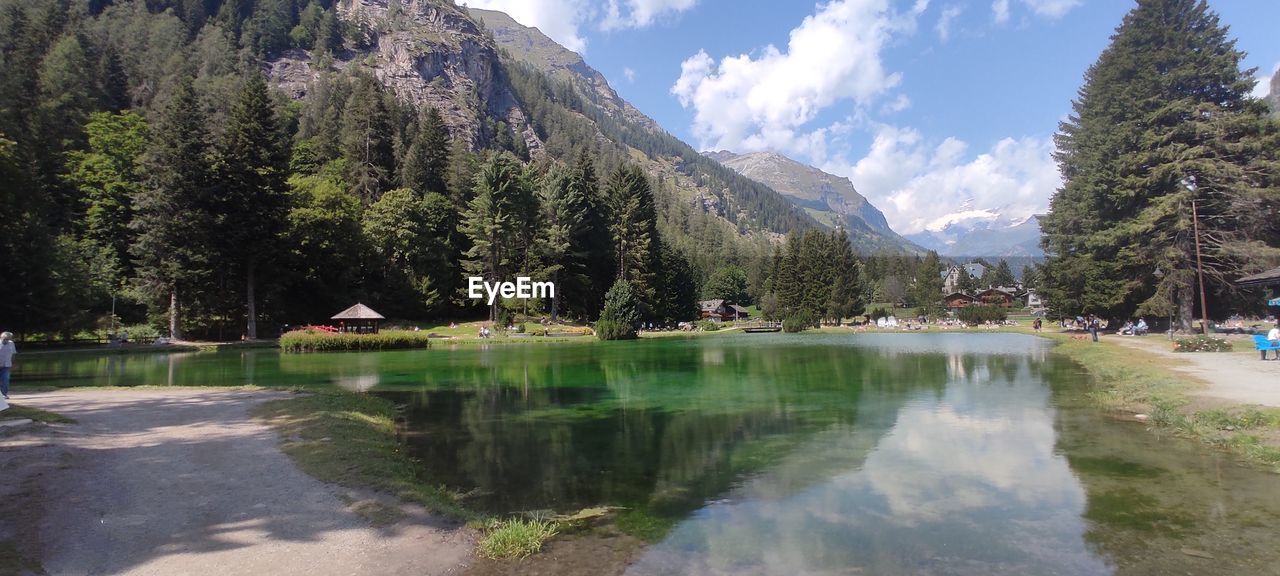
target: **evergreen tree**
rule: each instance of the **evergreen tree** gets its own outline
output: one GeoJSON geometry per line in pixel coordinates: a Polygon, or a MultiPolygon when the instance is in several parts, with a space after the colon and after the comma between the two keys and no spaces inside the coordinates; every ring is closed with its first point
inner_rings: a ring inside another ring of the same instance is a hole
{"type": "Polygon", "coordinates": [[[655,308],[652,318],[661,324],[671,325],[676,323],[693,319],[698,315],[698,309],[696,304],[697,286],[689,260],[673,246],[665,241],[660,241],[658,269],[662,272],[656,279],[658,283],[655,308]]]}
{"type": "Polygon", "coordinates": [[[641,305],[640,295],[631,282],[620,277],[606,294],[605,303],[595,329],[597,337],[601,340],[616,340],[635,339],[642,316],[640,311],[641,305]]]}
{"type": "Polygon", "coordinates": [[[936,251],[931,250],[926,255],[923,261],[917,268],[914,284],[914,292],[913,299],[921,314],[927,316],[935,316],[941,313],[940,301],[943,296],[944,282],[942,277],[943,267],[939,256],[936,251]]]}
{"type": "Polygon", "coordinates": [[[352,191],[367,204],[373,202],[384,190],[394,162],[393,133],[390,114],[383,99],[382,91],[374,79],[366,76],[356,77],[354,87],[346,100],[342,115],[341,145],[343,158],[347,161],[350,171],[348,178],[352,186],[352,191]]]}
{"type": "Polygon", "coordinates": [[[133,199],[134,217],[131,225],[138,234],[136,242],[131,246],[137,272],[137,287],[141,296],[153,310],[159,311],[167,304],[169,332],[172,338],[181,339],[183,335],[181,317],[183,299],[194,300],[210,273],[208,256],[214,252],[212,243],[213,215],[211,209],[213,173],[206,117],[195,93],[191,76],[182,76],[153,129],[144,164],[148,184],[133,199]]]}
{"type": "Polygon", "coordinates": [[[829,298],[827,302],[824,317],[838,324],[845,318],[850,318],[860,313],[865,308],[865,302],[861,299],[862,291],[860,273],[860,266],[854,253],[846,231],[842,228],[832,236],[832,251],[831,263],[833,274],[833,281],[829,298]]]}
{"type": "MultiPolygon", "coordinates": [[[[517,198],[526,193],[519,188],[525,185],[518,162],[508,154],[494,155],[477,176],[473,196],[464,215],[460,230],[471,242],[471,247],[466,253],[469,259],[464,263],[465,270],[491,283],[502,279],[509,270],[514,254],[513,236],[518,217],[515,213],[517,209],[517,198]]],[[[497,321],[499,301],[490,306],[490,321],[497,321]]]]}
{"type": "Polygon", "coordinates": [[[989,284],[994,287],[1010,287],[1015,285],[1017,281],[1012,272],[1009,264],[1005,259],[1001,259],[990,274],[989,284]]]}
{"type": "Polygon", "coordinates": [[[441,194],[433,192],[421,197],[412,190],[402,188],[388,191],[364,212],[363,229],[366,241],[381,259],[387,300],[414,303],[401,306],[401,313],[408,315],[440,311],[456,284],[457,273],[454,263],[457,255],[451,232],[457,217],[451,202],[441,194]],[[408,297],[401,296],[407,291],[408,297]]]}
{"type": "Polygon", "coordinates": [[[1192,210],[1198,211],[1207,291],[1231,291],[1230,277],[1242,270],[1256,270],[1277,259],[1276,126],[1266,120],[1266,106],[1250,98],[1253,70],[1240,70],[1241,54],[1205,2],[1196,0],[1143,0],[1127,15],[1098,61],[1089,68],[1070,117],[1059,126],[1056,157],[1065,183],[1052,199],[1050,212],[1042,222],[1044,248],[1049,256],[1042,281],[1047,301],[1065,315],[1090,312],[1121,319],[1139,313],[1164,315],[1177,307],[1185,324],[1193,315],[1193,297],[1197,288],[1192,210]]]}
{"type": "Polygon", "coordinates": [[[245,80],[239,96],[233,106],[229,124],[224,132],[219,152],[218,176],[219,198],[216,217],[217,236],[222,245],[221,253],[239,268],[245,286],[246,318],[246,336],[250,339],[257,339],[257,300],[258,272],[275,254],[274,250],[287,222],[287,200],[288,152],[263,75],[254,70],[245,80]]]}
{"type": "Polygon", "coordinates": [[[656,213],[651,189],[647,178],[639,168],[633,165],[618,166],[611,176],[608,185],[608,193],[612,216],[611,228],[613,235],[618,278],[632,282],[636,291],[648,302],[653,296],[654,284],[652,277],[659,239],[656,227],[656,213]]]}
{"type": "Polygon", "coordinates": [[[418,127],[400,168],[400,181],[402,186],[412,189],[422,195],[431,192],[447,194],[448,190],[447,180],[449,161],[449,150],[450,144],[448,132],[439,113],[433,106],[425,110],[418,122],[418,127]]]}
{"type": "Polygon", "coordinates": [[[584,150],[579,155],[568,177],[565,190],[564,211],[577,215],[577,222],[569,231],[570,254],[574,257],[565,266],[570,279],[580,278],[586,281],[565,286],[568,301],[582,307],[575,311],[583,318],[595,317],[603,305],[604,293],[612,286],[617,274],[610,225],[612,219],[608,205],[601,193],[593,157],[590,153],[584,150]]]}

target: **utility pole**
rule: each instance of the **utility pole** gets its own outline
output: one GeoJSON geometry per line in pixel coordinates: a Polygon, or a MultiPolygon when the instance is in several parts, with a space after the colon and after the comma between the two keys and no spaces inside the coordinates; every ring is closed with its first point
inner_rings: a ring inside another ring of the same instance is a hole
{"type": "MultiPolygon", "coordinates": [[[[1194,195],[1192,199],[1193,225],[1194,242],[1195,246],[1197,270],[1200,296],[1200,304],[1202,309],[1201,320],[1202,335],[1208,336],[1207,325],[1207,316],[1208,314],[1202,263],[1201,258],[1201,251],[1198,227],[1198,221],[1197,204],[1194,195]]],[[[1193,195],[1195,190],[1194,186],[1190,186],[1193,195]]]]}

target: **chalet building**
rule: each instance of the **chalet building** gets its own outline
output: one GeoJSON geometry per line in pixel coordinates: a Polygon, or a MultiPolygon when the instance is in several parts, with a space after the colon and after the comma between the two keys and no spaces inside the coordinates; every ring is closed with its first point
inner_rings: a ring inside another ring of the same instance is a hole
{"type": "Polygon", "coordinates": [[[746,319],[750,316],[746,308],[735,304],[731,304],[722,299],[699,301],[700,315],[700,319],[717,321],[726,320],[737,320],[746,319]]]}
{"type": "Polygon", "coordinates": [[[1008,307],[1013,307],[1017,301],[1017,297],[1012,293],[1000,288],[992,288],[979,292],[976,296],[976,301],[982,305],[1008,307]]]}
{"type": "MultiPolygon", "coordinates": [[[[961,265],[953,265],[942,273],[943,279],[943,290],[944,294],[953,294],[958,290],[958,286],[960,275],[961,265]]],[[[986,272],[986,268],[982,264],[976,263],[963,264],[963,268],[968,272],[970,276],[976,280],[980,279],[986,272]]]]}
{"type": "Polygon", "coordinates": [[[1041,297],[1032,290],[1028,290],[1025,295],[1026,307],[1031,308],[1041,308],[1045,307],[1044,303],[1041,297]]]}
{"type": "Polygon", "coordinates": [[[956,310],[970,306],[975,304],[977,298],[963,292],[952,292],[943,298],[944,307],[950,310],[956,310]]]}

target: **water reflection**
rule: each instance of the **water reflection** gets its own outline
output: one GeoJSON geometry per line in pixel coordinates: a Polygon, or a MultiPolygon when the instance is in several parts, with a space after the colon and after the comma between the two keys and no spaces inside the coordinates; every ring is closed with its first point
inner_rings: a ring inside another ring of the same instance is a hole
{"type": "Polygon", "coordinates": [[[405,446],[423,461],[429,477],[473,493],[470,505],[500,512],[616,504],[657,528],[658,540],[629,571],[634,574],[718,573],[769,574],[1275,574],[1280,561],[1280,482],[1193,443],[1147,432],[1133,424],[1107,420],[1085,399],[1080,368],[1051,353],[1048,342],[1025,336],[994,334],[769,335],[553,346],[506,346],[358,354],[281,355],[273,351],[178,355],[28,356],[15,376],[18,384],[335,386],[383,395],[402,405],[405,446]],[[1183,548],[1215,556],[1213,560],[1186,555],[1183,548]]]}

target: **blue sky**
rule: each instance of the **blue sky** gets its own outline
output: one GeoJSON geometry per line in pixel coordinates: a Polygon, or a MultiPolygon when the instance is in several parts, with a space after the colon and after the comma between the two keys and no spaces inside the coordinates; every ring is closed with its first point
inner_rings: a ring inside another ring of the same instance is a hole
{"type": "MultiPolygon", "coordinates": [[[[619,93],[674,134],[699,149],[773,150],[851,179],[857,188],[884,212],[896,230],[906,233],[998,219],[1016,221],[1045,210],[1060,181],[1050,154],[1056,125],[1068,112],[1085,70],[1093,63],[1133,2],[1114,0],[839,0],[825,2],[682,0],[470,0],[469,5],[502,10],[584,55],[588,64],[601,71],[619,93]]],[[[1280,2],[1269,0],[1219,0],[1209,2],[1248,56],[1244,64],[1268,78],[1280,63],[1280,42],[1274,42],[1280,21],[1280,2]]]]}

